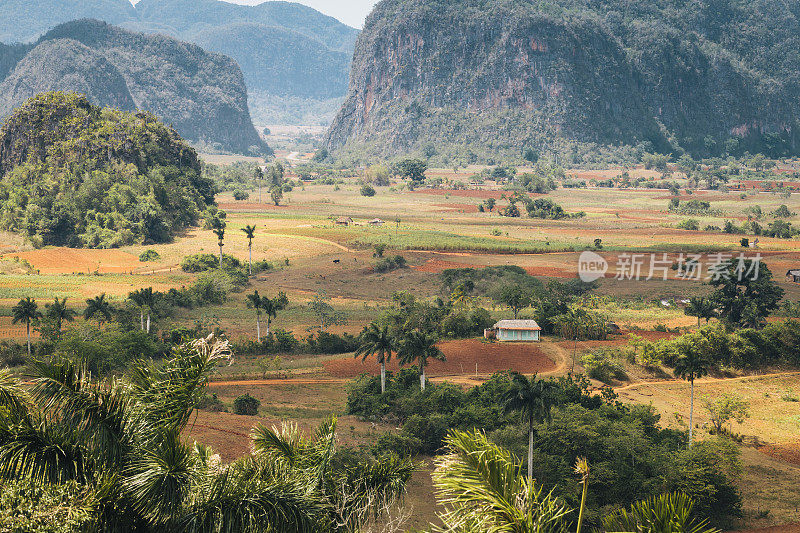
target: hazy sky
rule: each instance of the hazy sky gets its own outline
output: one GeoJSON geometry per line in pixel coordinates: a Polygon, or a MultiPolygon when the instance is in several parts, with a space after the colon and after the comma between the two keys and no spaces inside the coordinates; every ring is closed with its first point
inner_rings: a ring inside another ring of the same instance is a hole
{"type": "MultiPolygon", "coordinates": [[[[321,12],[336,18],[348,25],[358,28],[362,28],[365,19],[378,0],[289,0],[309,6],[321,12]]],[[[265,0],[225,0],[239,4],[254,5],[262,3],[265,0]]],[[[139,0],[131,0],[134,4],[139,0]]]]}

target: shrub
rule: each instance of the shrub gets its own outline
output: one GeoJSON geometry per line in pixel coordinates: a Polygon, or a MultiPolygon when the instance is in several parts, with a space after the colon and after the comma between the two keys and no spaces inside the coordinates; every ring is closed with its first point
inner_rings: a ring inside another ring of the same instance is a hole
{"type": "Polygon", "coordinates": [[[158,261],[160,258],[160,254],[156,251],[152,249],[147,249],[140,254],[139,257],[140,262],[145,262],[158,261]]]}
{"type": "Polygon", "coordinates": [[[219,399],[215,393],[211,395],[204,394],[198,402],[196,408],[198,409],[215,412],[223,412],[227,410],[224,405],[219,399]]]}
{"type": "Polygon", "coordinates": [[[396,256],[382,259],[375,264],[374,269],[376,272],[383,273],[392,271],[398,269],[406,268],[407,264],[405,258],[402,256],[398,255],[396,256]]]}
{"type": "MultiPolygon", "coordinates": [[[[199,253],[184,258],[181,264],[182,270],[189,273],[195,273],[213,270],[219,268],[219,258],[217,255],[208,253],[199,253]]],[[[223,260],[222,262],[223,268],[242,268],[241,262],[236,258],[227,254],[223,254],[223,260]]]]}
{"type": "Polygon", "coordinates": [[[233,193],[233,196],[235,200],[240,201],[247,200],[250,196],[248,192],[241,189],[235,189],[233,193]]]}
{"type": "Polygon", "coordinates": [[[244,394],[237,397],[234,401],[234,413],[240,415],[254,416],[257,415],[260,405],[260,401],[248,394],[244,394]]]}
{"type": "Polygon", "coordinates": [[[609,383],[613,380],[625,380],[627,376],[623,368],[619,362],[619,352],[611,349],[600,349],[581,356],[581,362],[590,378],[596,379],[605,383],[609,383]]]}
{"type": "Polygon", "coordinates": [[[699,230],[699,222],[694,219],[686,219],[678,224],[676,228],[680,229],[696,231],[699,230]]]}
{"type": "Polygon", "coordinates": [[[375,196],[376,193],[375,188],[368,184],[364,184],[361,188],[359,193],[363,196],[367,197],[371,197],[375,196]]]}

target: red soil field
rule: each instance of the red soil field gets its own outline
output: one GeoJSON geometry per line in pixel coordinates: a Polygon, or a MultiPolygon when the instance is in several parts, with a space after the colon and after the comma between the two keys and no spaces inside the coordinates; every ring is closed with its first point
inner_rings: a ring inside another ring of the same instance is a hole
{"type": "Polygon", "coordinates": [[[791,444],[771,444],[760,447],[759,451],[764,454],[779,460],[796,465],[800,465],[800,443],[793,443],[791,444]]]}
{"type": "Polygon", "coordinates": [[[434,273],[440,273],[445,270],[450,269],[471,268],[480,269],[484,267],[483,265],[478,265],[448,261],[432,259],[420,265],[410,267],[413,269],[421,272],[434,273]]]}
{"type": "MultiPolygon", "coordinates": [[[[549,371],[556,368],[556,364],[540,350],[536,343],[485,343],[477,339],[468,339],[442,342],[439,346],[448,360],[444,362],[430,360],[426,372],[428,376],[470,375],[474,372],[477,364],[479,373],[484,374],[512,370],[528,373],[535,373],[549,371]]],[[[371,357],[364,361],[359,358],[328,361],[324,363],[325,370],[334,377],[355,377],[363,373],[378,375],[381,369],[371,357]]],[[[386,366],[389,370],[397,372],[400,368],[395,358],[386,366]]]]}
{"type": "Polygon", "coordinates": [[[61,274],[94,272],[96,270],[101,273],[126,273],[141,267],[142,265],[137,256],[120,250],[110,249],[46,248],[42,249],[4,255],[3,258],[18,257],[26,260],[43,274],[61,274]]]}

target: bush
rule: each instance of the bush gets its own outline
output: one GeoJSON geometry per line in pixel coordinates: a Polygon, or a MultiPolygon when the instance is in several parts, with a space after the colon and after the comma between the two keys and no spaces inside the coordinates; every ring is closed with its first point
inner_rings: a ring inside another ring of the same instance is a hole
{"type": "Polygon", "coordinates": [[[158,261],[160,258],[160,254],[156,251],[151,249],[147,249],[140,254],[139,257],[140,262],[147,262],[158,261]]]}
{"type": "Polygon", "coordinates": [[[244,394],[237,397],[234,401],[234,414],[241,415],[254,416],[258,414],[258,410],[260,406],[260,401],[248,394],[244,394]]]}
{"type": "Polygon", "coordinates": [[[581,356],[581,363],[586,370],[588,376],[608,384],[614,380],[625,380],[627,376],[623,368],[619,362],[620,355],[618,351],[611,349],[599,349],[581,356]]]}
{"type": "Polygon", "coordinates": [[[240,201],[247,200],[250,196],[248,192],[241,189],[237,189],[233,191],[233,196],[235,200],[240,201]]]}
{"type": "Polygon", "coordinates": [[[196,403],[196,409],[199,409],[214,412],[223,412],[227,411],[223,403],[219,399],[215,393],[211,395],[204,394],[200,400],[196,403]]]}
{"type": "Polygon", "coordinates": [[[360,191],[361,195],[367,197],[371,197],[375,196],[376,193],[375,188],[368,184],[365,184],[361,187],[360,191]]]}
{"type": "Polygon", "coordinates": [[[375,272],[383,273],[399,269],[406,268],[407,264],[405,258],[402,256],[398,255],[396,256],[382,259],[375,264],[374,269],[375,272]]]}
{"type": "Polygon", "coordinates": [[[699,222],[694,219],[686,219],[678,224],[677,227],[679,229],[698,231],[699,229],[699,222]]]}
{"type": "MultiPolygon", "coordinates": [[[[188,273],[194,273],[203,272],[219,268],[219,256],[214,254],[206,253],[199,253],[184,258],[181,264],[182,270],[188,273]]],[[[223,253],[222,268],[241,268],[242,264],[237,258],[223,253]]]]}

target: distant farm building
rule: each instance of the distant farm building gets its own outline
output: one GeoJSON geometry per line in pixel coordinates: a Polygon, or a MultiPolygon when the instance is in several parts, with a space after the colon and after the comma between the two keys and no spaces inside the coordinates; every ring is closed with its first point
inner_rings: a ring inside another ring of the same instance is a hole
{"type": "Polygon", "coordinates": [[[349,217],[340,217],[335,220],[336,225],[348,226],[352,224],[353,224],[353,219],[349,217]]]}
{"type": "Polygon", "coordinates": [[[382,220],[378,218],[371,220],[367,223],[371,226],[375,226],[379,227],[383,225],[384,225],[385,222],[382,220]]]}
{"type": "Polygon", "coordinates": [[[492,328],[485,330],[484,335],[487,338],[494,338],[501,341],[539,341],[541,329],[535,320],[501,320],[495,324],[492,328]]]}
{"type": "Polygon", "coordinates": [[[796,270],[791,270],[787,271],[786,276],[787,280],[796,283],[800,283],[800,269],[794,269],[796,270]]]}

